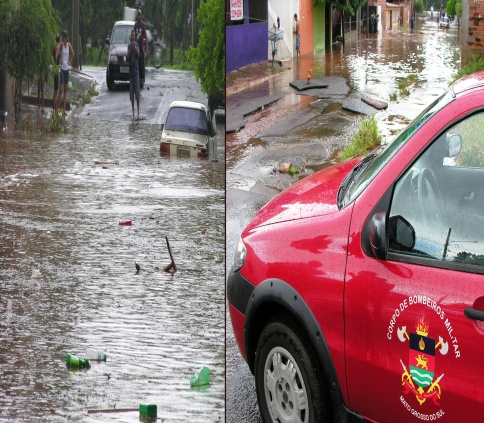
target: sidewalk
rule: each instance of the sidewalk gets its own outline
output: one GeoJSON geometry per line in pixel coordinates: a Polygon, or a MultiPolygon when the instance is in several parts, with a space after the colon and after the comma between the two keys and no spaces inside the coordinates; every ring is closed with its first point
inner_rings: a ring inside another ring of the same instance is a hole
{"type": "Polygon", "coordinates": [[[282,63],[276,61],[273,68],[270,61],[256,63],[232,72],[226,76],[226,133],[235,132],[245,127],[244,117],[256,112],[282,98],[291,91],[299,95],[305,95],[323,98],[330,98],[341,103],[343,109],[359,114],[371,115],[377,111],[380,104],[384,104],[383,108],[387,107],[386,103],[379,101],[372,102],[370,97],[366,96],[367,102],[362,101],[364,93],[360,93],[356,98],[354,93],[349,96],[351,90],[347,84],[347,79],[341,76],[332,75],[311,77],[310,81],[305,79],[307,75],[311,75],[314,65],[312,56],[289,60],[282,63]],[[258,93],[257,86],[267,81],[272,81],[280,77],[288,81],[287,89],[281,88],[272,91],[271,95],[262,95],[263,89],[258,93]],[[311,69],[310,74],[307,69],[311,69]]]}
{"type": "MultiPolygon", "coordinates": [[[[71,69],[69,73],[69,82],[72,82],[72,86],[68,89],[66,105],[66,109],[67,119],[75,107],[81,96],[86,94],[95,83],[95,79],[90,75],[76,69],[71,69]]],[[[22,96],[22,115],[31,115],[34,111],[39,111],[38,88],[37,82],[30,86],[28,92],[22,96]]],[[[44,84],[44,109],[46,112],[53,107],[53,103],[52,99],[54,90],[52,78],[50,77],[44,84]]],[[[63,95],[60,103],[62,107],[63,95]]]]}
{"type": "Polygon", "coordinates": [[[291,69],[293,65],[293,60],[282,63],[276,61],[273,68],[270,61],[255,63],[234,71],[226,75],[226,133],[231,133],[237,131],[245,126],[244,117],[251,114],[276,101],[282,97],[282,95],[271,95],[260,97],[254,97],[251,92],[244,94],[244,92],[266,81],[271,80],[281,74],[291,69]]]}
{"type": "Polygon", "coordinates": [[[276,61],[273,68],[271,65],[271,61],[255,63],[234,71],[233,71],[226,75],[226,96],[228,97],[236,93],[273,78],[282,72],[291,69],[293,66],[293,59],[281,63],[276,61]]]}

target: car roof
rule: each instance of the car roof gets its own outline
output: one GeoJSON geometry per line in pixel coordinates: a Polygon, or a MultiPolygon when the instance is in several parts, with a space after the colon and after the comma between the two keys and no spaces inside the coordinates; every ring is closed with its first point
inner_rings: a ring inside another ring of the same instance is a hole
{"type": "Polygon", "coordinates": [[[133,21],[119,21],[115,22],[114,26],[134,26],[135,22],[133,21]]]}
{"type": "Polygon", "coordinates": [[[206,111],[206,106],[202,104],[197,102],[187,101],[173,101],[170,105],[170,109],[175,107],[186,108],[196,109],[206,111]]]}

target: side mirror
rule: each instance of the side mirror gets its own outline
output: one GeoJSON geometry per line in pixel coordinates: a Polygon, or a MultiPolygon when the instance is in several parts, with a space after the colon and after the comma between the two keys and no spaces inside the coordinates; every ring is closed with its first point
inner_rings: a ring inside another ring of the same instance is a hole
{"type": "Polygon", "coordinates": [[[387,256],[388,247],[388,243],[386,237],[386,212],[378,212],[373,215],[369,228],[369,234],[370,246],[373,254],[377,259],[385,260],[387,256]]]}
{"type": "Polygon", "coordinates": [[[164,124],[165,123],[161,124],[161,131],[165,130],[164,129],[164,124]]]}
{"type": "Polygon", "coordinates": [[[105,39],[105,44],[109,46],[110,44],[110,39],[108,38],[105,39]]]}
{"type": "Polygon", "coordinates": [[[389,243],[393,249],[401,251],[410,251],[414,248],[416,239],[415,231],[412,225],[405,219],[401,216],[392,216],[389,220],[388,229],[389,239],[389,243]]]}
{"type": "Polygon", "coordinates": [[[461,152],[462,148],[462,139],[460,134],[447,134],[446,147],[446,157],[452,158],[457,156],[461,152]]]}

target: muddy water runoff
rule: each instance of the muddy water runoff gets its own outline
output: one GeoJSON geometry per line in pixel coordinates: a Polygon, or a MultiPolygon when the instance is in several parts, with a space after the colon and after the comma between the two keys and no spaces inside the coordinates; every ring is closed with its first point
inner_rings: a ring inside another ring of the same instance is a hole
{"type": "Polygon", "coordinates": [[[214,422],[224,420],[224,162],[159,157],[159,125],[102,122],[75,118],[70,134],[48,137],[35,137],[9,131],[0,140],[0,422],[139,422],[139,412],[93,413],[88,411],[110,409],[137,409],[140,403],[157,404],[159,422],[214,422]],[[67,352],[84,358],[86,348],[103,349],[108,355],[107,362],[92,362],[89,370],[71,371],[65,365],[67,352]],[[212,384],[206,389],[190,390],[190,377],[203,365],[210,367],[212,384]],[[164,236],[168,237],[178,271],[171,275],[162,270],[170,261],[164,236]],[[120,164],[95,165],[94,161],[116,161],[120,164]],[[132,226],[120,226],[120,221],[132,220],[132,226]],[[142,270],[136,274],[135,262],[142,270]]]}
{"type": "Polygon", "coordinates": [[[416,31],[386,31],[364,38],[347,41],[345,45],[334,45],[332,52],[316,52],[293,61],[291,69],[279,73],[269,81],[251,88],[254,97],[283,93],[282,99],[258,113],[245,118],[246,127],[235,134],[227,134],[227,187],[250,188],[257,179],[267,185],[280,190],[293,183],[296,178],[288,175],[269,176],[272,169],[284,158],[298,162],[307,162],[306,172],[298,174],[300,178],[336,162],[336,155],[349,141],[352,135],[359,127],[358,120],[360,115],[341,109],[341,97],[334,96],[320,99],[297,94],[289,85],[291,81],[305,78],[311,69],[314,78],[325,76],[341,76],[346,79],[350,90],[348,97],[360,98],[364,94],[378,98],[388,103],[388,109],[375,114],[384,143],[389,142],[424,108],[445,91],[460,65],[460,50],[457,26],[454,21],[450,29],[439,29],[435,20],[419,20],[416,31]],[[409,96],[400,95],[399,84],[411,74],[417,75],[416,82],[408,85],[409,96]],[[389,100],[392,93],[399,94],[396,101],[389,100]],[[297,119],[290,118],[297,114],[297,119]]]}

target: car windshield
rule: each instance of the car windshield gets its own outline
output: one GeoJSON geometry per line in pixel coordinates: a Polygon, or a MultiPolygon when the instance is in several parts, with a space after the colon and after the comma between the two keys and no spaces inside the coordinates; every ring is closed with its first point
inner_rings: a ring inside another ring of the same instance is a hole
{"type": "Polygon", "coordinates": [[[165,125],[165,129],[170,130],[174,130],[199,134],[203,135],[207,135],[207,121],[206,114],[204,110],[180,107],[175,107],[170,109],[165,125]]]}
{"type": "Polygon", "coordinates": [[[342,186],[345,192],[341,202],[339,202],[340,208],[346,207],[350,203],[357,198],[370,182],[400,149],[418,130],[423,124],[446,105],[451,102],[453,98],[450,89],[447,92],[437,99],[431,104],[421,113],[390,143],[375,157],[374,152],[370,153],[369,160],[365,160],[368,164],[364,166],[357,165],[358,169],[354,172],[351,172],[343,182],[342,186]]]}
{"type": "Polygon", "coordinates": [[[111,41],[112,44],[123,44],[127,45],[130,41],[130,37],[131,31],[133,28],[133,26],[115,26],[113,30],[111,41]]]}

